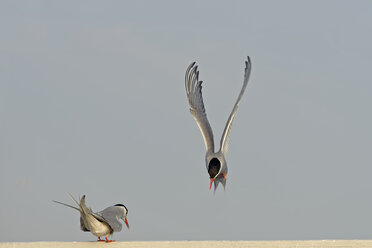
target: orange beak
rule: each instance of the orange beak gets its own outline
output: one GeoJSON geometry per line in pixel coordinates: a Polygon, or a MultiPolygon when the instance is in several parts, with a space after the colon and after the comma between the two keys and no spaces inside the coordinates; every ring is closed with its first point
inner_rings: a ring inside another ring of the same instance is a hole
{"type": "Polygon", "coordinates": [[[216,178],[210,178],[210,190],[211,188],[213,183],[215,179],[216,178]]]}
{"type": "Polygon", "coordinates": [[[127,219],[128,218],[124,218],[124,221],[128,229],[129,229],[129,225],[127,219]]]}

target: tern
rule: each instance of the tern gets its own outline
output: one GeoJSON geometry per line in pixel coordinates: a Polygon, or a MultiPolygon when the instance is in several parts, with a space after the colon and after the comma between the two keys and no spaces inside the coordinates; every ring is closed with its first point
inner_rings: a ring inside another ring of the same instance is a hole
{"type": "Polygon", "coordinates": [[[246,62],[245,63],[244,78],[243,85],[237,100],[228,119],[221,138],[219,151],[215,152],[214,149],[214,141],[212,129],[209,123],[203,101],[202,92],[202,81],[199,81],[199,72],[195,61],[187,68],[185,75],[185,87],[188,100],[190,107],[190,111],[200,129],[202,135],[205,143],[206,151],[206,155],[205,157],[207,170],[210,177],[210,190],[214,182],[214,191],[216,191],[217,185],[221,182],[225,190],[226,182],[226,178],[228,170],[226,160],[225,158],[228,150],[228,140],[229,134],[233,120],[238,108],[241,99],[247,86],[251,71],[251,61],[248,55],[246,62]]]}
{"type": "Polygon", "coordinates": [[[120,219],[124,220],[125,223],[129,230],[129,225],[126,217],[128,213],[128,209],[122,204],[117,204],[113,206],[108,207],[101,211],[96,213],[92,211],[92,209],[87,207],[85,203],[85,195],[81,198],[79,204],[70,194],[71,199],[77,204],[78,208],[58,201],[53,201],[53,202],[61,204],[77,210],[80,212],[80,226],[81,230],[87,232],[91,232],[94,236],[98,237],[98,241],[104,241],[100,237],[105,235],[106,242],[113,242],[113,240],[109,240],[107,236],[111,237],[114,232],[118,232],[122,230],[122,225],[120,219]]]}

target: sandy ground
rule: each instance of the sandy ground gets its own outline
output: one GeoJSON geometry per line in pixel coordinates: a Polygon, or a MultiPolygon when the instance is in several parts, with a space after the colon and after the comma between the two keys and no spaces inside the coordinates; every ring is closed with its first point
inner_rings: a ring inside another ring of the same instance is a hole
{"type": "Polygon", "coordinates": [[[143,242],[115,242],[111,243],[97,242],[22,242],[0,243],[0,248],[68,248],[87,248],[104,247],[117,248],[121,247],[130,248],[198,248],[218,248],[227,247],[236,248],[240,247],[257,248],[300,248],[326,248],[330,247],[345,248],[372,248],[372,240],[310,240],[308,241],[175,241],[143,242]]]}

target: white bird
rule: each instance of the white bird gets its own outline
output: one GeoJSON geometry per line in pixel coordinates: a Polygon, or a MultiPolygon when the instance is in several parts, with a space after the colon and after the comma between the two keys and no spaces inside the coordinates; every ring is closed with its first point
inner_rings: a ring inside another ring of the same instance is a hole
{"type": "Polygon", "coordinates": [[[206,150],[206,165],[210,179],[210,188],[212,187],[212,183],[214,183],[214,192],[221,181],[225,189],[226,181],[226,177],[228,170],[225,158],[228,150],[228,140],[230,129],[240,101],[246,88],[249,78],[251,70],[251,62],[248,55],[245,65],[244,78],[243,85],[237,100],[227,121],[220,143],[220,148],[218,152],[214,152],[214,141],[212,129],[207,118],[202,96],[202,81],[199,81],[199,72],[194,62],[187,68],[185,76],[185,87],[190,107],[190,111],[200,129],[202,135],[204,139],[206,150]]]}
{"type": "Polygon", "coordinates": [[[80,219],[80,229],[86,232],[91,232],[94,236],[98,237],[98,241],[104,241],[100,237],[105,235],[106,242],[113,242],[113,240],[109,240],[107,236],[111,237],[114,232],[118,232],[122,230],[122,225],[120,219],[124,220],[125,223],[129,230],[129,225],[126,217],[128,213],[128,209],[122,204],[117,204],[113,206],[107,208],[97,213],[93,212],[92,209],[87,207],[85,203],[85,195],[81,198],[79,203],[70,195],[72,199],[77,205],[78,207],[71,206],[71,205],[56,201],[52,201],[69,207],[79,211],[81,216],[80,219]]]}

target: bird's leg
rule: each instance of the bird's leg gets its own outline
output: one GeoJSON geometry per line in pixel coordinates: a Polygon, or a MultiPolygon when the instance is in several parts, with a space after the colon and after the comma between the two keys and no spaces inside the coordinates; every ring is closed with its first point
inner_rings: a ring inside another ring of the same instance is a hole
{"type": "Polygon", "coordinates": [[[114,240],[108,240],[107,236],[106,235],[105,239],[107,243],[110,242],[114,242],[114,240]]]}
{"type": "Polygon", "coordinates": [[[102,240],[99,236],[97,241],[99,241],[97,242],[103,241],[105,240],[102,240]]]}

